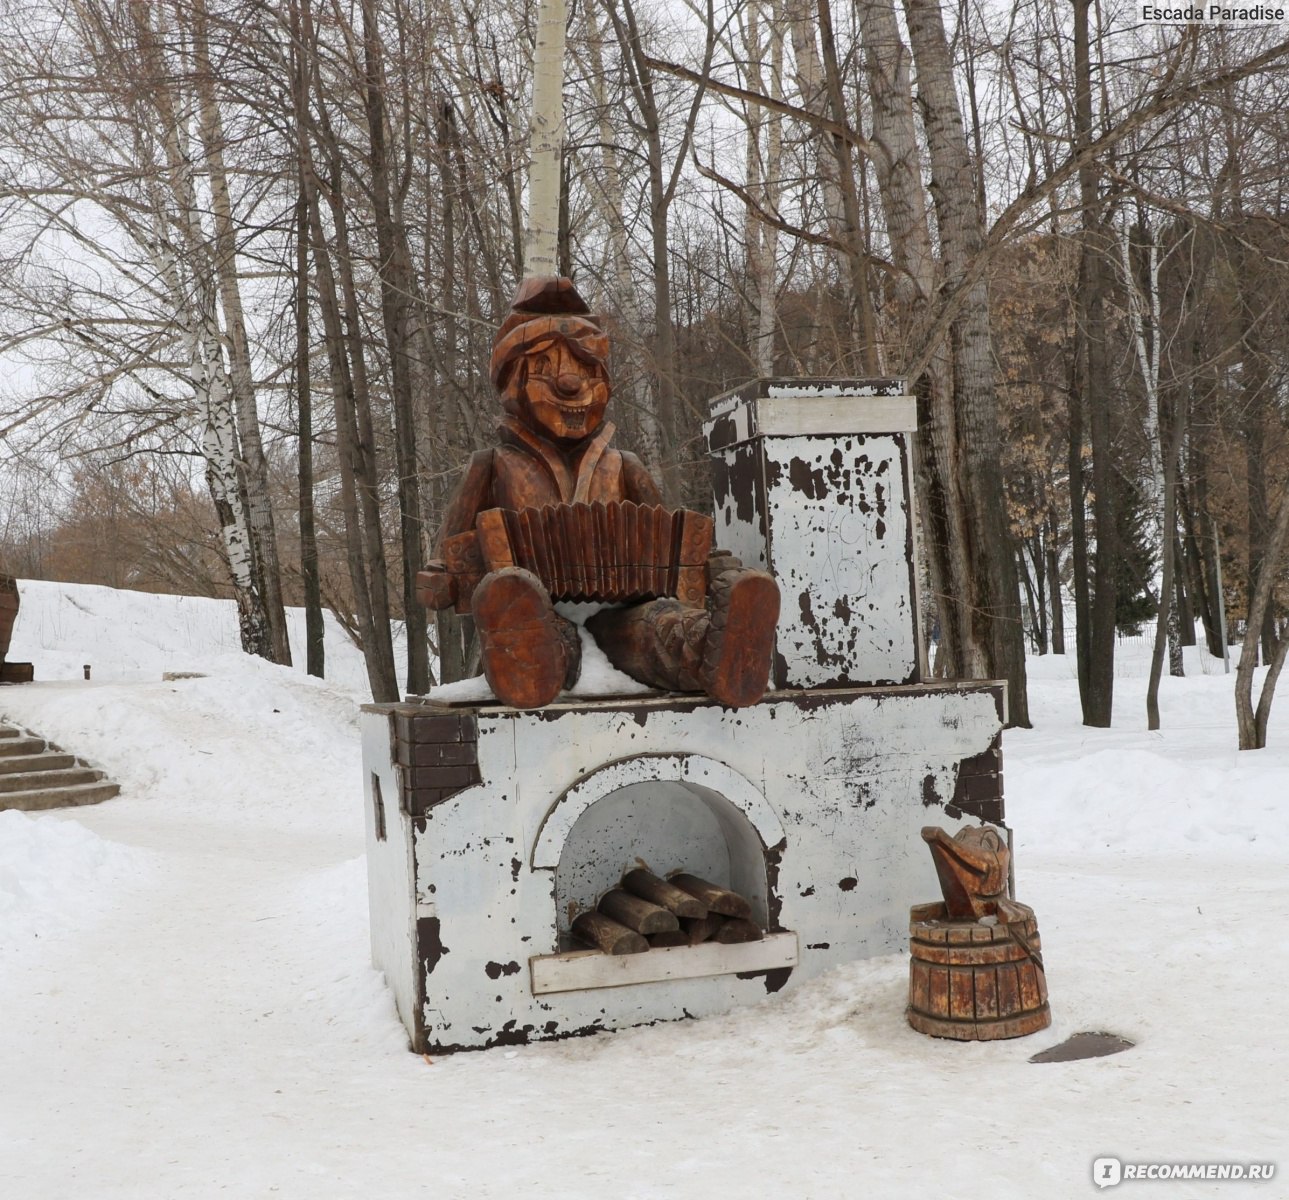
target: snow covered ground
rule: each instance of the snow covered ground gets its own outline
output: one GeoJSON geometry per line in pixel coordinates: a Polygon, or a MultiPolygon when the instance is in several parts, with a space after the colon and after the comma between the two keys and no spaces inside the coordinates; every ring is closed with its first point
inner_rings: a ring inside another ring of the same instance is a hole
{"type": "Polygon", "coordinates": [[[1057,1198],[1093,1195],[1092,1160],[1279,1163],[1273,1182],[1124,1182],[1126,1194],[1146,1196],[1289,1196],[1289,1064],[1282,1044],[1289,1007],[1289,694],[1281,700],[1267,751],[1237,755],[1229,678],[1210,660],[1185,680],[1164,680],[1162,733],[1144,732],[1144,647],[1127,646],[1117,687],[1116,730],[1082,728],[1070,659],[1031,660],[1033,729],[1006,735],[1007,807],[1016,830],[1018,895],[1038,912],[1055,1019],[1051,1030],[1018,1041],[968,1045],[923,1038],[905,1025],[906,961],[902,955],[852,965],[761,1007],[721,1018],[428,1062],[408,1052],[387,991],[369,964],[356,713],[363,696],[362,663],[333,628],[327,684],[239,655],[231,604],[26,582],[12,657],[35,661],[41,684],[0,691],[0,712],[102,765],[124,790],[98,807],[34,816],[0,812],[0,1196],[14,1200],[201,1197],[518,1197],[1057,1198]],[[1138,1043],[1120,1056],[1062,1064],[1030,1064],[1027,1057],[1079,1030],[1110,1030],[1138,1043]],[[161,670],[204,671],[206,678],[162,682],[161,670]]]}

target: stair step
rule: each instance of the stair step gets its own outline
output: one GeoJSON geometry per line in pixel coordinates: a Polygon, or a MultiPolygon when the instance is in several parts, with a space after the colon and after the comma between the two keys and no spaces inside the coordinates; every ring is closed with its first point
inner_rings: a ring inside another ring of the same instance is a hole
{"type": "Polygon", "coordinates": [[[70,806],[98,803],[116,796],[120,790],[118,783],[96,782],[65,787],[40,789],[14,792],[0,792],[0,810],[13,809],[24,811],[35,811],[70,806]]]}
{"type": "Polygon", "coordinates": [[[75,755],[62,752],[45,751],[47,752],[35,754],[0,756],[0,778],[7,774],[69,769],[78,765],[75,755]]]}
{"type": "Polygon", "coordinates": [[[14,727],[6,725],[0,725],[0,739],[18,736],[20,731],[14,727]]]}
{"type": "Polygon", "coordinates": [[[24,735],[7,738],[0,742],[0,756],[23,755],[38,754],[46,748],[46,742],[42,739],[24,735]]]}
{"type": "Polygon", "coordinates": [[[34,790],[44,790],[101,781],[104,777],[103,772],[87,767],[74,767],[65,769],[41,770],[18,773],[0,774],[0,793],[34,790]]]}

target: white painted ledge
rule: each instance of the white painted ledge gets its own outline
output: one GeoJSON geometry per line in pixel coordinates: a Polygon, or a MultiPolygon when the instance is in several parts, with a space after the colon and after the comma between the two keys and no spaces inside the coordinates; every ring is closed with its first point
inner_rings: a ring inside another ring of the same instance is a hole
{"type": "Polygon", "coordinates": [[[815,435],[824,434],[917,432],[916,400],[910,396],[869,397],[819,396],[779,388],[757,402],[755,432],[769,436],[815,435]]]}
{"type": "Polygon", "coordinates": [[[691,947],[654,948],[646,953],[612,956],[593,949],[529,958],[532,990],[535,995],[593,989],[795,967],[799,960],[798,938],[794,931],[768,935],[760,941],[728,945],[710,942],[691,947]]]}

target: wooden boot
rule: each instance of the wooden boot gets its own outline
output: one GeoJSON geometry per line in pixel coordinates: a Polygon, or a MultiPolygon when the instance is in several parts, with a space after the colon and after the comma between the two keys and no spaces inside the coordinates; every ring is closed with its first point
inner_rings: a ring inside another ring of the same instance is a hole
{"type": "Polygon", "coordinates": [[[679,691],[702,691],[729,707],[742,707],[758,702],[767,689],[779,604],[779,589],[773,578],[764,572],[744,568],[731,558],[711,575],[708,610],[687,607],[670,598],[624,608],[602,610],[585,623],[615,668],[650,686],[679,691]]]}
{"type": "Polygon", "coordinates": [[[742,707],[758,702],[767,689],[780,603],[778,584],[768,573],[737,567],[713,572],[709,587],[710,620],[703,648],[700,677],[704,690],[713,698],[730,707],[742,707]]]}
{"type": "Polygon", "coordinates": [[[550,703],[565,686],[575,682],[580,664],[580,641],[575,625],[555,613],[549,594],[534,574],[521,568],[509,567],[487,574],[474,590],[471,607],[479,637],[484,674],[497,699],[516,708],[538,708],[550,703]]]}

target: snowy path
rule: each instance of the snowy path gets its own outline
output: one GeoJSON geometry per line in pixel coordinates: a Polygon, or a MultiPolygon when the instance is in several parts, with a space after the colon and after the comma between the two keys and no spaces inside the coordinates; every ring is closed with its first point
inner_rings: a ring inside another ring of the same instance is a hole
{"type": "Polygon", "coordinates": [[[899,957],[849,968],[781,1004],[727,1018],[518,1051],[461,1056],[429,1066],[407,1052],[380,982],[365,968],[365,931],[354,915],[363,882],[356,862],[315,872],[221,854],[170,855],[157,878],[91,932],[67,937],[5,975],[0,1072],[7,1081],[2,1194],[22,1197],[331,1196],[802,1196],[1073,1196],[1087,1194],[1087,1168],[1096,1154],[1265,1161],[1284,1148],[1282,1061],[1248,1031],[1276,1031],[1284,1005],[1261,930],[1286,927],[1289,893],[1279,869],[1238,873],[1221,863],[1199,881],[1208,907],[1203,915],[1177,911],[1175,888],[1149,863],[1129,863],[1097,877],[1055,865],[1028,873],[1031,898],[1048,917],[1047,954],[1059,1021],[1050,1035],[994,1047],[949,1045],[912,1035],[901,1019],[906,967],[899,957]],[[1077,1028],[1107,1024],[1141,1043],[1120,1058],[1039,1067],[1024,1062],[1030,1052],[1077,1028]],[[1157,905],[1172,915],[1173,938],[1160,953],[1152,927],[1113,916],[1157,905]],[[1098,920],[1070,925],[1056,914],[1092,901],[1098,920]],[[1261,969],[1217,980],[1218,1008],[1209,984],[1236,963],[1261,969]]]}
{"type": "Polygon", "coordinates": [[[1052,1030],[1013,1042],[966,1046],[920,1037],[903,1022],[907,963],[901,955],[853,965],[753,1011],[581,1040],[426,1061],[409,1053],[383,982],[369,967],[354,708],[351,696],[246,659],[208,658],[210,678],[177,683],[48,684],[4,694],[6,710],[105,765],[127,788],[116,802],[63,814],[0,814],[0,1198],[19,1200],[169,1200],[173,1197],[409,1198],[532,1197],[640,1200],[701,1197],[1045,1199],[1090,1196],[1093,1158],[1279,1162],[1282,1176],[1270,1184],[1133,1183],[1140,1197],[1283,1196],[1289,1165],[1289,1084],[1281,1042],[1289,983],[1289,838],[1281,812],[1289,789],[1289,736],[1259,757],[1232,754],[1227,681],[1202,677],[1176,684],[1162,735],[1080,729],[1065,681],[1038,681],[1032,698],[1040,729],[1007,739],[1008,809],[1018,837],[1019,895],[1039,914],[1055,1019],[1052,1030]],[[1029,1065],[1028,1056],[1081,1029],[1107,1029],[1139,1043],[1124,1055],[1070,1064],[1029,1065]]]}

